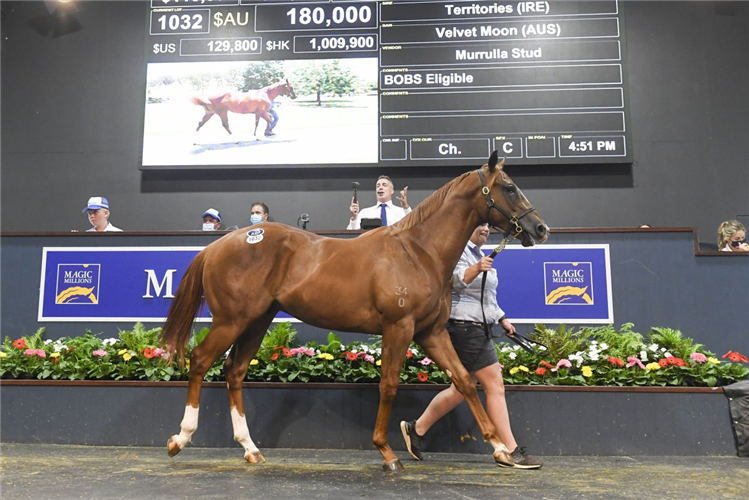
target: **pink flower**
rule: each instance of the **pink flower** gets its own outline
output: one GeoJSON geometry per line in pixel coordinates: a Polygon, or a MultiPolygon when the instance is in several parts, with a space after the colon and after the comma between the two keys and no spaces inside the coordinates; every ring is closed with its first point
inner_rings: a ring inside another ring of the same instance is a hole
{"type": "Polygon", "coordinates": [[[418,362],[424,366],[427,366],[434,363],[430,358],[426,357],[420,361],[418,362]]]}
{"type": "Polygon", "coordinates": [[[164,352],[165,351],[161,348],[155,348],[153,352],[154,356],[161,356],[164,352]]]}
{"type": "Polygon", "coordinates": [[[373,363],[375,362],[375,358],[372,355],[366,354],[363,358],[366,362],[373,363]]]}
{"type": "Polygon", "coordinates": [[[691,359],[698,363],[702,363],[707,362],[707,358],[704,354],[695,352],[697,353],[692,353],[690,356],[691,359]]]}
{"type": "Polygon", "coordinates": [[[25,355],[30,356],[37,356],[43,358],[47,357],[46,356],[46,352],[44,350],[38,349],[33,349],[27,348],[24,352],[25,355]]]}
{"type": "Polygon", "coordinates": [[[46,358],[46,353],[44,350],[40,349],[36,350],[36,355],[41,358],[46,358]]]}
{"type": "Polygon", "coordinates": [[[28,356],[32,356],[36,355],[36,350],[32,350],[34,349],[27,348],[24,352],[24,354],[28,356]]]}
{"type": "Polygon", "coordinates": [[[566,359],[562,359],[557,363],[556,367],[552,368],[552,372],[556,372],[561,367],[571,368],[571,362],[566,359]]]}
{"type": "Polygon", "coordinates": [[[107,353],[105,350],[101,349],[94,351],[92,353],[93,356],[104,357],[108,354],[107,353]]]}
{"type": "Polygon", "coordinates": [[[640,360],[636,357],[631,356],[627,358],[628,363],[626,364],[626,368],[629,368],[635,365],[638,365],[641,369],[645,369],[645,367],[640,360]]]}

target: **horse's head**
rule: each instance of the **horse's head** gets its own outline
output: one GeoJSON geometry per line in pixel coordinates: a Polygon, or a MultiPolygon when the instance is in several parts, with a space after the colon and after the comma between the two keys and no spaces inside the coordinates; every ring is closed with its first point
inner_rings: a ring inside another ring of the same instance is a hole
{"type": "Polygon", "coordinates": [[[482,197],[485,201],[486,213],[481,215],[491,226],[500,228],[506,237],[510,236],[519,237],[523,246],[532,246],[535,242],[542,243],[548,238],[549,228],[519,188],[503,170],[505,159],[498,163],[498,153],[494,151],[486,164],[478,170],[482,185],[482,197]]]}
{"type": "Polygon", "coordinates": [[[282,82],[281,89],[281,95],[287,95],[292,99],[296,99],[297,97],[294,90],[293,86],[289,81],[287,78],[283,84],[282,82]]]}

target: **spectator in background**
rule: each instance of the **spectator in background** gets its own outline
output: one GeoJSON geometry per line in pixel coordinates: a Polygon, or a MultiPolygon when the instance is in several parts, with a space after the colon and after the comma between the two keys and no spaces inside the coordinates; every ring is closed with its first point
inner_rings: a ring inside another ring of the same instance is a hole
{"type": "Polygon", "coordinates": [[[90,197],[87,206],[81,211],[87,213],[89,221],[93,227],[86,232],[121,232],[122,230],[112,225],[109,221],[109,217],[110,213],[108,200],[104,197],[90,197]]]}
{"type": "Polygon", "coordinates": [[[749,252],[749,245],[746,241],[746,227],[737,220],[728,220],[721,223],[718,229],[718,247],[720,251],[733,252],[749,252]]]}
{"type": "Polygon", "coordinates": [[[209,209],[202,214],[203,221],[203,225],[202,229],[205,231],[211,231],[218,230],[221,225],[221,215],[219,211],[210,207],[209,209]]]}
{"type": "Polygon", "coordinates": [[[269,213],[269,209],[267,205],[261,202],[252,204],[251,209],[250,223],[254,225],[268,221],[269,213]]]}
{"type": "Polygon", "coordinates": [[[347,227],[348,230],[356,230],[361,229],[361,219],[376,218],[381,218],[383,226],[392,225],[403,219],[406,215],[410,213],[411,209],[407,201],[407,195],[408,185],[400,192],[400,196],[396,199],[401,203],[402,208],[394,206],[392,199],[395,189],[392,181],[388,176],[382,175],[377,180],[375,192],[377,200],[377,204],[371,207],[366,208],[360,211],[358,202],[352,197],[352,202],[350,208],[351,218],[347,227]]]}

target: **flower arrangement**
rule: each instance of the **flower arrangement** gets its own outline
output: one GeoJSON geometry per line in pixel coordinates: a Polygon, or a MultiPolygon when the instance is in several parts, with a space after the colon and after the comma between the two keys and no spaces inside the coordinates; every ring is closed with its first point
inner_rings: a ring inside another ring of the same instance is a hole
{"type": "MultiPolygon", "coordinates": [[[[749,378],[748,357],[732,350],[719,358],[677,330],[653,327],[646,338],[632,330],[633,324],[625,324],[618,330],[610,326],[573,330],[562,325],[555,330],[537,324],[530,338],[546,347],[536,347],[531,353],[504,342],[495,344],[506,384],[544,385],[685,386],[721,386],[749,378]]],[[[189,360],[182,366],[158,344],[159,328],[147,330],[138,322],[131,331],[120,331],[118,338],[102,339],[88,332],[79,337],[43,340],[43,327],[34,334],[13,339],[8,336],[0,347],[0,374],[3,378],[144,380],[155,381],[185,380],[189,371],[189,360]]],[[[302,346],[295,343],[296,332],[289,323],[278,323],[265,336],[257,354],[248,367],[247,381],[308,382],[378,382],[380,378],[381,340],[345,344],[333,333],[329,333],[325,345],[312,342],[302,346]]],[[[410,344],[400,376],[400,383],[445,384],[451,381],[417,345],[410,344]]],[[[212,365],[205,377],[208,381],[222,380],[227,352],[212,365]]],[[[187,348],[188,356],[210,331],[204,328],[192,336],[187,348]]]]}

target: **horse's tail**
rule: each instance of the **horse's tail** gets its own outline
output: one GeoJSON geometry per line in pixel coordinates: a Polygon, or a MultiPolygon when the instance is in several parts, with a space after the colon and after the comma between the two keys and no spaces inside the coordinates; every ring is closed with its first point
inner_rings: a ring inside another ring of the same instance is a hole
{"type": "Polygon", "coordinates": [[[169,310],[167,318],[160,336],[160,343],[171,353],[177,352],[179,354],[180,366],[184,366],[185,349],[191,334],[194,318],[204,301],[203,292],[203,275],[206,253],[204,249],[195,258],[188,267],[177,290],[169,310]]]}
{"type": "Polygon", "coordinates": [[[198,96],[192,96],[191,99],[192,103],[198,105],[203,106],[207,111],[210,106],[211,106],[211,102],[208,100],[198,96]]]}

